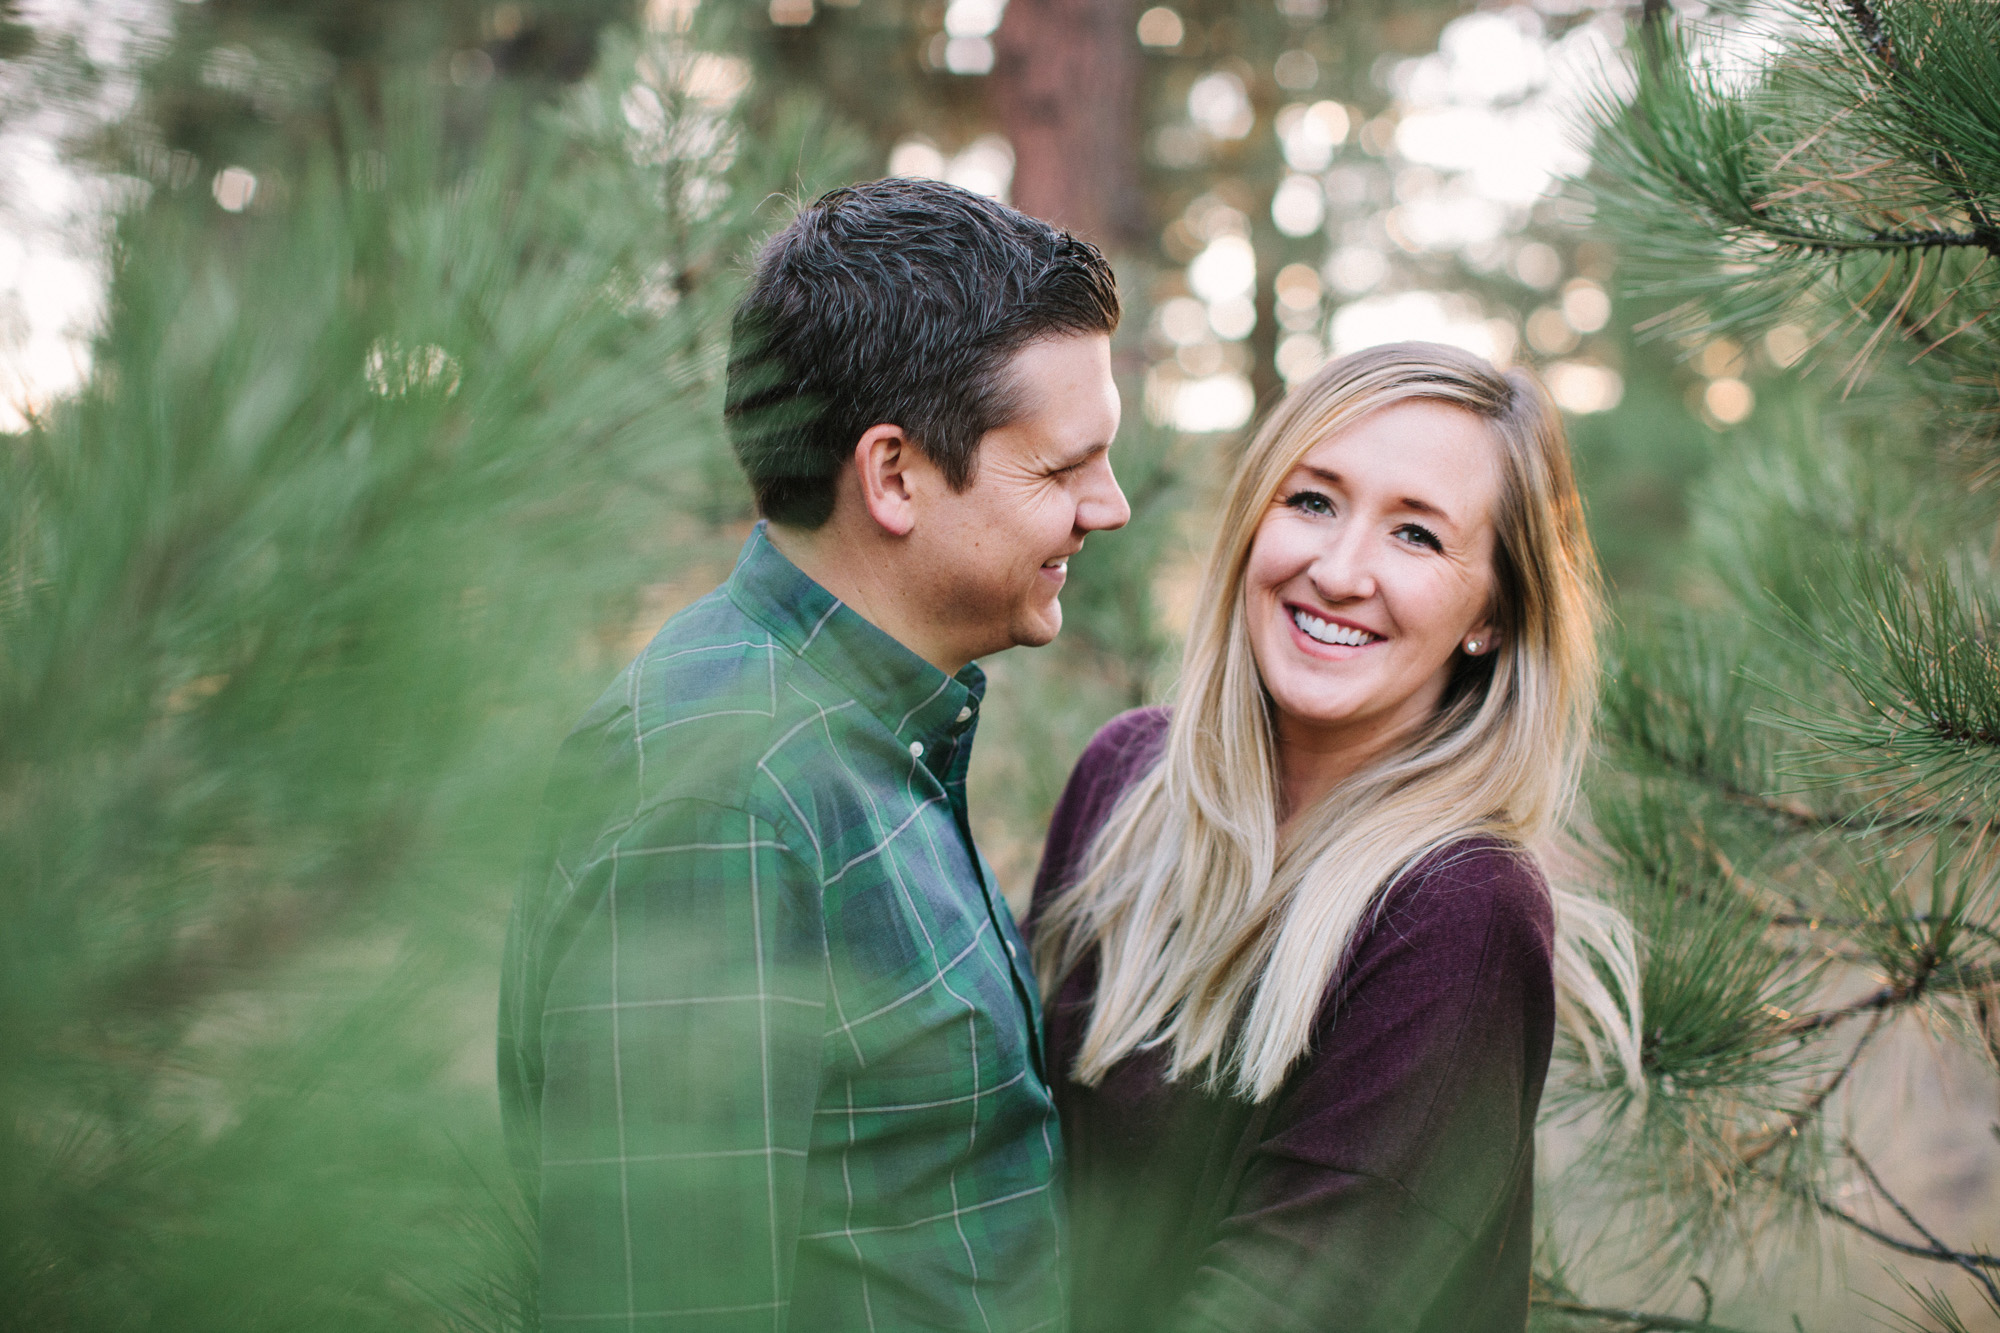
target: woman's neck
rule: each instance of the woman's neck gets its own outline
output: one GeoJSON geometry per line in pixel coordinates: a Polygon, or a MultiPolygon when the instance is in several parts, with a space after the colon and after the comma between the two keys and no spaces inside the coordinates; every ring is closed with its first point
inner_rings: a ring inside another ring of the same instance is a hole
{"type": "Polygon", "coordinates": [[[1279,788],[1279,830],[1282,838],[1299,813],[1315,807],[1333,790],[1390,751],[1408,727],[1330,727],[1297,721],[1278,715],[1276,729],[1279,788]]]}

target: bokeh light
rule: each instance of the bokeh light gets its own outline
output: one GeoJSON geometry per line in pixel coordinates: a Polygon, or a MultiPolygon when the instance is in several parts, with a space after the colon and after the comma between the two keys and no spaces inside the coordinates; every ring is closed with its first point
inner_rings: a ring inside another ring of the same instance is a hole
{"type": "Polygon", "coordinates": [[[1797,364],[1811,348],[1812,340],[1806,331],[1793,324],[1780,324],[1769,330],[1763,340],[1763,346],[1766,354],[1776,366],[1787,369],[1797,364]]]}
{"type": "Polygon", "coordinates": [[[1561,314],[1570,327],[1580,333],[1592,333],[1603,329],[1610,319],[1611,301],[1603,287],[1587,278],[1576,278],[1563,285],[1561,301],[1561,314]]]}
{"type": "Polygon", "coordinates": [[[1544,378],[1551,395],[1559,407],[1568,412],[1581,415],[1607,411],[1617,406],[1623,396],[1623,380],[1617,371],[1589,361],[1560,361],[1546,368],[1544,378]]]}
{"type": "Polygon", "coordinates": [[[1308,236],[1319,230],[1326,217],[1326,203],[1323,188],[1315,178],[1300,173],[1286,177],[1274,193],[1271,206],[1273,222],[1282,234],[1295,238],[1308,236]]]}
{"type": "Polygon", "coordinates": [[[1334,315],[1331,328],[1332,351],[1336,356],[1388,342],[1411,340],[1431,341],[1457,346],[1489,359],[1495,358],[1497,347],[1494,335],[1473,299],[1461,293],[1420,290],[1364,298],[1343,306],[1334,315]]]}
{"type": "Polygon", "coordinates": [[[1333,101],[1322,101],[1308,105],[1295,103],[1282,108],[1275,118],[1274,124],[1285,160],[1294,171],[1311,173],[1325,170],[1331,163],[1337,150],[1347,138],[1350,118],[1344,105],[1333,101]]]}
{"type": "Polygon", "coordinates": [[[1140,17],[1137,24],[1137,36],[1142,45],[1155,48],[1173,48],[1179,46],[1184,38],[1185,31],[1182,18],[1173,10],[1162,5],[1146,10],[1140,17]]]}
{"type": "Polygon", "coordinates": [[[211,181],[211,191],[216,202],[226,212],[241,213],[254,201],[257,190],[257,177],[242,167],[230,166],[218,172],[211,181]]]}
{"type": "Polygon", "coordinates": [[[1740,379],[1731,376],[1714,380],[1708,384],[1702,395],[1702,402],[1707,411],[1719,422],[1725,425],[1734,425],[1746,419],[1754,409],[1755,397],[1749,386],[1740,379]]]}
{"type": "Polygon", "coordinates": [[[1255,124],[1254,112],[1243,79],[1233,72],[1224,70],[1210,73],[1195,81],[1189,91],[1187,101],[1189,117],[1201,130],[1218,139],[1231,140],[1244,138],[1255,124]]]}

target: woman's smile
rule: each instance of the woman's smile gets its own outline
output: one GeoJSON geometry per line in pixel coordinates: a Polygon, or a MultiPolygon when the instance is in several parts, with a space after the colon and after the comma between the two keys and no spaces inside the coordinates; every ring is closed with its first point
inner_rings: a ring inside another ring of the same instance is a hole
{"type": "Polygon", "coordinates": [[[1251,647],[1282,734],[1355,765],[1391,746],[1435,713],[1459,654],[1469,640],[1490,644],[1495,509],[1500,485],[1495,443],[1484,421],[1462,409],[1433,400],[1410,399],[1379,408],[1312,446],[1276,491],[1253,539],[1244,574],[1251,647]]]}
{"type": "Polygon", "coordinates": [[[1384,636],[1335,616],[1322,616],[1303,606],[1287,605],[1286,609],[1299,632],[1316,648],[1363,648],[1382,641],[1384,636]]]}

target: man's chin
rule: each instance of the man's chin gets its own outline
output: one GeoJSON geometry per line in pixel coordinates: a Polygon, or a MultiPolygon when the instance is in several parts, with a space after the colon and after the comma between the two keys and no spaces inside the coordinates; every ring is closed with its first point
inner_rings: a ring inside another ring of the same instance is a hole
{"type": "Polygon", "coordinates": [[[1062,627],[1063,618],[1060,603],[1052,600],[1047,607],[1016,622],[1013,633],[1013,641],[1017,646],[1040,647],[1050,644],[1057,638],[1062,627]]]}

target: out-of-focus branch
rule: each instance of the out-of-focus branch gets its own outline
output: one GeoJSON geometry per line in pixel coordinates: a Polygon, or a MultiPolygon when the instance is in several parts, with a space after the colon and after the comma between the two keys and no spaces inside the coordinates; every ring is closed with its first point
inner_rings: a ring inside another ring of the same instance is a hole
{"type": "Polygon", "coordinates": [[[1614,1307],[1596,1306],[1566,1299],[1536,1298],[1531,1303],[1537,1309],[1610,1323],[1629,1324],[1635,1333],[1658,1330],[1674,1333],[1744,1333],[1744,1331],[1698,1319],[1614,1307]]]}
{"type": "Polygon", "coordinates": [[[1932,1256],[1952,1263],[1967,1273],[1986,1293],[1996,1306],[2000,1308],[2000,1284],[1971,1256],[1952,1249],[1920,1222],[1909,1208],[1890,1192],[1852,1140],[1843,1140],[1843,1149],[1875,1191],[1891,1205],[1902,1219],[1930,1245],[1932,1256]]]}
{"type": "Polygon", "coordinates": [[[1970,1263],[1983,1268],[2000,1268],[2000,1256],[1980,1251],[1958,1251],[1927,1244],[1921,1245],[1905,1241],[1859,1218],[1810,1188],[1801,1186],[1791,1191],[1829,1217],[1859,1232],[1885,1247],[1910,1256],[1958,1264],[1970,1263]]]}
{"type": "Polygon", "coordinates": [[[1707,788],[1727,802],[1757,811],[1800,832],[1835,830],[1871,834],[1887,834],[1929,827],[1947,827],[1982,832],[2000,829],[2000,819],[1982,820],[1966,816],[1943,818],[1932,812],[1914,811],[1885,816],[1869,815],[1862,811],[1818,812],[1801,803],[1750,789],[1707,767],[1690,762],[1660,747],[1629,739],[1622,742],[1666,772],[1707,788]]]}
{"type": "MultiPolygon", "coordinates": [[[[1742,1154],[1741,1161],[1746,1168],[1754,1167],[1759,1160],[1789,1138],[1795,1137],[1821,1111],[1832,1094],[1849,1076],[1867,1047],[1883,1026],[1887,1011],[1878,1008],[1866,1031],[1856,1042],[1847,1059],[1837,1071],[1788,1116],[1785,1124],[1768,1135],[1742,1154]]],[[[1808,1026],[1800,1031],[1813,1030],[1808,1026]]]]}

